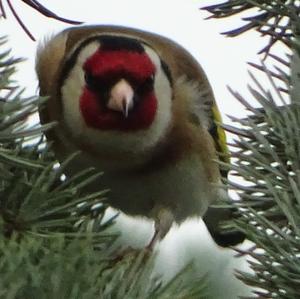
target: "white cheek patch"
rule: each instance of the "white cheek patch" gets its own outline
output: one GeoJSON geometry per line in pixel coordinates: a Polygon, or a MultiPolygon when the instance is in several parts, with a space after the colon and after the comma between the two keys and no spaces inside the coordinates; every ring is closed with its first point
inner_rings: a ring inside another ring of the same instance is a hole
{"type": "Polygon", "coordinates": [[[155,119],[151,128],[158,131],[160,130],[165,131],[168,127],[171,121],[172,115],[172,91],[170,83],[168,79],[160,67],[157,72],[155,77],[154,86],[154,91],[157,99],[158,105],[156,114],[155,119]]]}
{"type": "Polygon", "coordinates": [[[81,140],[95,149],[109,151],[121,151],[142,152],[156,145],[159,140],[165,135],[166,131],[169,127],[171,120],[171,104],[172,92],[170,83],[160,66],[160,60],[157,54],[150,48],[146,46],[146,52],[156,67],[156,71],[154,85],[154,92],[157,99],[157,111],[154,119],[151,125],[146,129],[134,131],[101,130],[93,128],[87,126],[80,110],[80,98],[85,85],[83,66],[86,60],[99,49],[99,42],[92,42],[81,51],[73,68],[66,79],[62,88],[62,99],[64,112],[65,122],[74,138],[81,140]]]}
{"type": "Polygon", "coordinates": [[[78,56],[77,60],[72,70],[71,70],[62,87],[62,100],[64,112],[64,115],[66,123],[70,128],[75,137],[77,137],[84,133],[86,125],[82,117],[79,105],[80,105],[80,98],[85,85],[83,66],[86,60],[91,56],[98,50],[100,46],[98,42],[92,42],[83,49],[78,56]]]}
{"type": "Polygon", "coordinates": [[[98,42],[93,42],[89,44],[88,44],[80,53],[77,58],[77,62],[76,64],[80,65],[82,67],[86,60],[94,54],[99,49],[100,45],[98,42]]]}
{"type": "Polygon", "coordinates": [[[151,60],[152,62],[155,66],[157,70],[162,66],[159,65],[161,65],[159,56],[157,55],[153,49],[146,45],[144,45],[144,48],[146,53],[151,60]]]}
{"type": "Polygon", "coordinates": [[[171,83],[162,69],[161,65],[161,61],[159,57],[155,51],[151,48],[145,45],[145,51],[155,66],[156,67],[156,71],[154,85],[154,89],[158,102],[158,106],[156,115],[155,120],[153,124],[153,130],[166,130],[171,121],[172,92],[171,83]]]}
{"type": "Polygon", "coordinates": [[[71,71],[63,86],[61,91],[64,114],[65,121],[73,135],[77,137],[82,134],[83,130],[84,130],[85,124],[80,112],[79,104],[80,98],[85,84],[84,80],[84,76],[81,66],[76,65],[71,71]]]}

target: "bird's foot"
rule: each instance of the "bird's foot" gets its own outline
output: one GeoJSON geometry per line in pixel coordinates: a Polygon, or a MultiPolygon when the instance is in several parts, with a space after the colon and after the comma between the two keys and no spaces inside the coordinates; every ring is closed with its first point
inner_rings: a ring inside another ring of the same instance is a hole
{"type": "Polygon", "coordinates": [[[164,238],[165,236],[169,231],[174,221],[174,216],[172,212],[168,209],[162,208],[158,208],[160,209],[156,209],[156,212],[154,216],[155,222],[155,231],[153,236],[149,243],[146,247],[147,250],[153,251],[154,247],[156,246],[157,242],[164,238]]]}

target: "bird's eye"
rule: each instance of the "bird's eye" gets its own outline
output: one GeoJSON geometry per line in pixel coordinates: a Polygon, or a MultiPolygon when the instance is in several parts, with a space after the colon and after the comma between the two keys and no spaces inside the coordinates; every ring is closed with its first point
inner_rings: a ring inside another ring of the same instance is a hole
{"type": "Polygon", "coordinates": [[[153,73],[149,78],[150,83],[152,83],[153,85],[155,76],[153,73]]]}
{"type": "Polygon", "coordinates": [[[89,72],[85,72],[84,78],[85,78],[86,85],[91,88],[95,86],[95,81],[96,81],[94,76],[90,73],[89,72]]]}
{"type": "Polygon", "coordinates": [[[145,81],[140,84],[137,90],[137,92],[141,94],[141,93],[145,93],[150,91],[153,90],[154,80],[155,77],[154,74],[150,76],[145,80],[145,81]]]}
{"type": "Polygon", "coordinates": [[[154,83],[154,79],[155,77],[153,73],[150,77],[148,77],[144,83],[145,86],[150,87],[152,88],[154,83]]]}

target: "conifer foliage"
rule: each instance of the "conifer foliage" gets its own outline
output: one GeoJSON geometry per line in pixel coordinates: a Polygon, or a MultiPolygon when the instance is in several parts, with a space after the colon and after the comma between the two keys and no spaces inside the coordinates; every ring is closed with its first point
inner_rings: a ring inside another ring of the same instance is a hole
{"type": "Polygon", "coordinates": [[[251,72],[252,85],[248,88],[254,98],[247,100],[237,92],[231,89],[232,94],[241,102],[249,113],[247,118],[241,119],[232,118],[236,125],[223,127],[235,135],[233,162],[229,167],[232,174],[240,178],[228,181],[229,186],[239,194],[240,201],[234,203],[242,213],[234,225],[246,233],[248,239],[254,242],[255,246],[243,253],[250,255],[253,259],[249,262],[255,274],[238,272],[237,276],[246,283],[255,287],[252,298],[285,298],[292,299],[299,298],[300,274],[300,128],[300,89],[299,81],[300,75],[299,42],[300,10],[299,1],[247,1],[232,0],[204,8],[211,13],[211,17],[219,18],[248,13],[252,16],[245,17],[246,25],[225,33],[230,36],[235,36],[254,28],[261,33],[270,37],[269,42],[260,52],[265,54],[261,65],[250,64],[256,69],[263,72],[269,83],[269,87],[263,86],[251,72]],[[282,43],[286,46],[287,56],[282,58],[272,52],[273,47],[276,42],[282,43]],[[274,65],[271,70],[266,66],[271,60],[274,65]]]}

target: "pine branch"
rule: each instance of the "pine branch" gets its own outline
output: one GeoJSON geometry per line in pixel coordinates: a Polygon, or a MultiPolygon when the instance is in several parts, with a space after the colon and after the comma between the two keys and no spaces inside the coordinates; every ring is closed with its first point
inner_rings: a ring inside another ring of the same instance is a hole
{"type": "MultiPolygon", "coordinates": [[[[286,94],[286,90],[290,94],[295,87],[293,82],[299,82],[300,59],[293,60],[292,65],[284,60],[274,56],[280,65],[276,74],[268,70],[264,64],[253,66],[263,72],[269,80],[271,89],[267,89],[251,74],[255,87],[250,86],[249,89],[257,104],[251,104],[239,94],[231,90],[236,99],[249,111],[249,117],[242,119],[232,118],[236,122],[236,126],[223,126],[236,136],[234,143],[236,149],[233,155],[233,164],[229,166],[234,176],[228,183],[230,187],[238,193],[240,200],[233,203],[240,212],[240,218],[233,223],[233,228],[242,230],[246,234],[248,239],[255,243],[255,249],[243,251],[254,259],[249,263],[255,274],[238,272],[237,276],[246,283],[260,289],[254,292],[257,296],[252,298],[297,298],[300,279],[300,263],[296,257],[300,254],[300,145],[300,132],[299,128],[300,120],[299,87],[290,101],[286,94]],[[298,72],[293,71],[290,76],[282,69],[289,65],[298,72]],[[283,82],[285,86],[285,92],[278,88],[278,82],[283,82]],[[298,60],[298,66],[293,66],[294,62],[298,60]]],[[[227,224],[228,228],[232,228],[232,224],[227,224]]]]}
{"type": "Polygon", "coordinates": [[[214,5],[204,8],[211,13],[213,18],[222,18],[242,13],[252,14],[251,17],[244,17],[245,25],[237,29],[224,33],[229,36],[235,36],[243,33],[251,29],[255,29],[261,33],[270,37],[270,43],[259,53],[264,53],[274,60],[275,64],[271,71],[262,61],[261,65],[250,63],[251,66],[265,75],[269,81],[269,90],[250,72],[253,83],[249,88],[255,104],[251,104],[240,94],[230,89],[231,93],[245,108],[248,112],[248,117],[241,119],[231,117],[234,125],[224,125],[224,129],[235,135],[235,139],[232,145],[234,149],[232,157],[233,165],[225,165],[231,172],[232,176],[228,182],[229,188],[237,193],[239,200],[228,204],[229,208],[235,207],[239,213],[237,213],[238,218],[233,222],[224,226],[228,229],[240,229],[256,245],[246,250],[236,250],[241,254],[247,254],[252,258],[249,263],[254,272],[253,274],[237,271],[237,277],[249,285],[254,287],[253,296],[246,298],[279,298],[292,299],[298,297],[300,278],[300,205],[300,109],[299,100],[300,86],[299,82],[300,74],[300,63],[299,18],[300,10],[298,1],[276,1],[230,0],[223,3],[214,5]],[[277,41],[283,42],[294,52],[293,56],[288,55],[288,61],[269,52],[277,41]]]}
{"type": "Polygon", "coordinates": [[[144,251],[126,256],[119,263],[114,263],[109,257],[107,248],[94,249],[94,245],[91,239],[76,239],[69,243],[62,235],[56,235],[46,239],[28,237],[23,239],[21,245],[16,239],[5,240],[0,238],[0,270],[2,274],[0,282],[0,298],[30,298],[34,299],[63,298],[68,299],[79,298],[92,299],[99,298],[107,299],[112,298],[121,299],[125,298],[136,299],[147,298],[164,299],[171,298],[208,299],[202,281],[196,279],[187,283],[185,276],[191,269],[190,265],[182,271],[167,285],[163,287],[160,278],[152,276],[154,257],[150,258],[144,251]]]}
{"type": "MultiPolygon", "coordinates": [[[[29,119],[34,115],[46,99],[38,98],[22,98],[22,92],[13,83],[12,76],[16,70],[16,65],[22,60],[10,58],[10,51],[5,51],[0,54],[0,93],[1,97],[0,108],[0,166],[1,170],[0,207],[0,214],[4,235],[9,236],[16,233],[20,235],[33,231],[38,234],[44,234],[56,232],[75,233],[75,225],[85,217],[86,221],[92,217],[97,217],[104,212],[106,206],[103,201],[106,190],[86,196],[82,191],[86,185],[99,176],[99,173],[92,176],[93,170],[84,170],[73,178],[69,178],[63,181],[61,177],[68,162],[58,165],[50,149],[44,142],[43,132],[56,124],[40,125],[30,125],[29,119]]],[[[6,40],[2,37],[0,41],[3,47],[6,40]]],[[[76,159],[75,155],[69,159],[76,159]]]]}
{"type": "Polygon", "coordinates": [[[299,3],[296,1],[287,0],[283,1],[275,1],[265,0],[261,1],[249,0],[228,0],[222,3],[203,7],[202,9],[207,11],[211,14],[210,18],[225,18],[243,13],[244,15],[248,14],[248,16],[242,18],[242,20],[247,23],[241,27],[222,33],[228,36],[233,37],[241,34],[253,29],[257,30],[263,36],[269,36],[269,42],[264,48],[259,51],[259,54],[264,54],[268,56],[272,47],[277,43],[280,42],[291,48],[293,38],[299,34],[299,26],[297,21],[300,16],[300,10],[299,3]]]}

